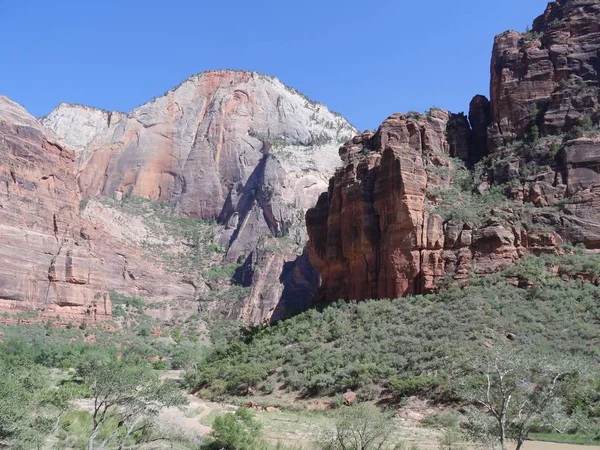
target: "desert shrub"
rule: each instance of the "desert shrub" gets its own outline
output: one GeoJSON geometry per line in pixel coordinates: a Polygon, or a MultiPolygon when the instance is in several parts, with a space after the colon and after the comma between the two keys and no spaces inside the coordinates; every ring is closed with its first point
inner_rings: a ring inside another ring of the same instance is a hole
{"type": "MultiPolygon", "coordinates": [[[[500,209],[508,207],[511,203],[505,193],[507,186],[499,185],[494,186],[480,194],[465,190],[455,185],[447,189],[432,191],[430,194],[440,199],[440,201],[433,211],[441,216],[445,219],[458,223],[469,223],[479,226],[486,222],[491,217],[493,209],[500,209]]],[[[468,187],[468,181],[465,181],[463,187],[468,187]]]]}
{"type": "Polygon", "coordinates": [[[143,243],[148,252],[148,257],[157,259],[166,264],[165,266],[168,270],[179,273],[198,274],[211,265],[214,258],[220,258],[223,254],[223,250],[216,240],[216,233],[217,225],[215,221],[204,221],[178,215],[174,206],[167,202],[158,202],[135,196],[126,196],[121,201],[105,198],[98,199],[103,203],[119,210],[126,214],[141,218],[145,227],[150,231],[154,238],[148,240],[143,243]],[[178,244],[182,244],[183,252],[177,249],[178,244]]]}
{"type": "Polygon", "coordinates": [[[421,422],[421,424],[432,428],[442,428],[455,429],[459,425],[460,415],[457,411],[444,411],[438,413],[432,414],[425,417],[421,422]]]}
{"type": "MultiPolygon", "coordinates": [[[[238,285],[231,285],[218,290],[210,291],[202,296],[202,301],[212,302],[210,301],[223,302],[236,302],[246,297],[250,292],[250,288],[238,285]]],[[[220,273],[220,275],[216,275],[217,279],[227,279],[227,274],[220,273]]],[[[210,277],[215,276],[215,271],[211,271],[210,277]]]]}
{"type": "Polygon", "coordinates": [[[447,286],[435,294],[391,300],[378,300],[359,302],[342,302],[305,312],[275,325],[239,334],[232,340],[222,339],[198,364],[197,373],[189,379],[190,384],[199,388],[219,379],[236,381],[227,383],[227,392],[242,395],[274,374],[283,387],[306,396],[333,395],[374,385],[387,386],[400,397],[414,393],[450,401],[455,398],[449,380],[449,372],[458,356],[481,350],[486,342],[504,342],[508,333],[515,336],[513,345],[523,348],[550,349],[557,354],[571,354],[593,359],[598,356],[600,308],[600,288],[591,283],[569,277],[557,276],[550,270],[557,265],[563,273],[597,272],[600,258],[574,252],[561,256],[552,255],[526,257],[513,267],[487,277],[475,278],[466,286],[447,286]],[[514,284],[515,277],[528,282],[514,284]]]}
{"type": "Polygon", "coordinates": [[[435,377],[424,376],[409,376],[402,378],[394,378],[389,381],[389,391],[398,396],[409,396],[427,392],[440,385],[440,380],[435,377]]]}
{"type": "Polygon", "coordinates": [[[135,297],[130,297],[119,293],[113,290],[112,289],[109,293],[112,306],[117,310],[124,310],[125,308],[134,310],[138,313],[143,313],[146,306],[145,300],[135,297]]]}
{"type": "Polygon", "coordinates": [[[325,450],[338,450],[357,449],[365,450],[386,449],[394,447],[391,441],[391,435],[394,425],[392,414],[385,413],[374,407],[369,405],[357,405],[355,406],[342,408],[338,411],[334,430],[330,432],[326,432],[320,437],[318,448],[325,450]]]}
{"type": "Polygon", "coordinates": [[[227,281],[232,279],[236,271],[240,265],[236,263],[230,264],[222,264],[211,267],[205,270],[203,274],[206,279],[210,281],[227,281]]]}
{"type": "Polygon", "coordinates": [[[206,449],[231,450],[255,450],[266,449],[267,445],[262,439],[261,427],[258,421],[254,417],[253,413],[247,408],[241,407],[234,413],[227,413],[214,419],[212,427],[212,435],[215,441],[202,447],[206,449]]]}

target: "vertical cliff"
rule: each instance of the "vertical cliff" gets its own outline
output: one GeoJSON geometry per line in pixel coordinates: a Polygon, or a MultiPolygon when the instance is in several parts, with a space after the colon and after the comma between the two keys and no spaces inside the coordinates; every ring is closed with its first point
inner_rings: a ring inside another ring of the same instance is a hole
{"type": "MultiPolygon", "coordinates": [[[[63,104],[41,121],[54,132],[61,144],[75,151],[77,184],[82,198],[100,199],[102,211],[97,212],[99,202],[90,202],[82,211],[85,216],[97,222],[106,233],[122,239],[122,227],[111,225],[111,219],[123,211],[106,212],[125,199],[141,197],[156,203],[171,205],[177,215],[204,221],[214,221],[214,238],[191,245],[220,247],[225,253],[214,260],[176,270],[185,282],[194,286],[193,297],[212,313],[255,323],[284,315],[287,309],[305,308],[317,285],[314,272],[301,255],[307,238],[303,214],[312,206],[341,161],[337,153],[338,146],[353,136],[357,131],[342,117],[269,76],[243,71],[209,71],[190,78],[177,87],[126,114],[63,104]],[[210,265],[240,265],[234,279],[214,281],[205,273],[210,265]],[[237,289],[238,295],[220,297],[214,293],[227,291],[232,281],[245,290],[237,289]]],[[[173,271],[173,265],[160,258],[153,258],[153,264],[173,271]]],[[[180,259],[189,258],[185,250],[180,259]]]]}
{"type": "Polygon", "coordinates": [[[110,316],[111,308],[100,262],[93,252],[78,219],[79,202],[74,171],[75,154],[56,143],[56,137],[42,128],[37,121],[20,106],[0,96],[0,229],[0,311],[42,310],[47,316],[55,314],[68,317],[104,318],[110,316]]]}
{"type": "Polygon", "coordinates": [[[563,243],[584,244],[589,250],[600,248],[597,192],[600,185],[600,133],[598,125],[600,75],[598,71],[600,4],[597,0],[552,1],[527,33],[510,31],[495,37],[491,65],[490,100],[480,95],[472,99],[468,118],[434,110],[425,115],[393,115],[373,134],[357,136],[339,150],[346,166],[336,172],[327,192],[321,195],[317,207],[308,211],[309,259],[320,270],[323,286],[322,296],[328,300],[394,297],[429,292],[443,280],[465,281],[471,274],[487,275],[530,252],[558,252],[563,243]]]}

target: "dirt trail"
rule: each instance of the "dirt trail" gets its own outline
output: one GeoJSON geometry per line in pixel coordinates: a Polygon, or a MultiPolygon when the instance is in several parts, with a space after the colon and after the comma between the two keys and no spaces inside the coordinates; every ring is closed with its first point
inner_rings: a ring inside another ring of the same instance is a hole
{"type": "Polygon", "coordinates": [[[585,446],[579,445],[561,444],[545,442],[535,441],[528,441],[522,446],[523,450],[600,450],[600,446],[585,446]]]}
{"type": "MultiPolygon", "coordinates": [[[[160,422],[170,424],[174,427],[202,436],[208,435],[211,430],[209,424],[216,415],[223,414],[228,411],[235,411],[236,407],[232,405],[221,404],[202,400],[195,396],[189,395],[189,405],[184,409],[170,408],[163,411],[160,415],[160,422]]],[[[274,443],[279,442],[288,445],[309,449],[311,439],[307,439],[307,436],[314,427],[328,426],[324,423],[315,423],[308,418],[298,418],[293,420],[285,413],[278,414],[274,413],[257,412],[257,415],[265,425],[265,438],[274,443]],[[282,425],[281,429],[278,425],[282,425]]],[[[422,450],[435,450],[439,448],[434,436],[435,431],[417,427],[398,426],[397,435],[405,438],[407,443],[417,443],[422,450]]],[[[585,446],[534,441],[528,441],[523,446],[522,450],[600,450],[600,446],[585,446]]]]}

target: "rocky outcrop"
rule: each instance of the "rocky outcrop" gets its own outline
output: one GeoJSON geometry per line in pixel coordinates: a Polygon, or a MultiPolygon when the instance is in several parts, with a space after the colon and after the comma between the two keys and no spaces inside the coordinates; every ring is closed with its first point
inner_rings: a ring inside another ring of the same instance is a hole
{"type": "Polygon", "coordinates": [[[309,261],[320,270],[326,297],[331,300],[342,298],[355,299],[378,298],[392,298],[420,292],[431,287],[431,283],[436,277],[438,260],[443,258],[445,244],[443,222],[440,217],[429,213],[427,206],[427,192],[448,187],[450,182],[451,155],[469,155],[469,124],[464,122],[465,130],[455,129],[456,118],[442,110],[433,110],[426,116],[407,116],[399,114],[389,117],[375,134],[369,133],[357,136],[339,150],[346,166],[336,172],[327,193],[322,194],[315,208],[308,211],[306,218],[309,236],[309,261]]]}
{"type": "Polygon", "coordinates": [[[600,73],[598,69],[598,55],[600,51],[600,4],[597,0],[559,1],[550,2],[544,13],[534,21],[532,29],[528,33],[506,32],[496,38],[492,58],[491,99],[493,122],[488,129],[489,146],[500,158],[515,139],[525,139],[527,151],[512,158],[512,163],[503,162],[504,166],[512,165],[512,178],[525,176],[522,199],[539,207],[565,205],[562,210],[546,214],[545,224],[557,230],[567,241],[584,244],[591,249],[599,248],[598,229],[598,176],[600,164],[600,141],[598,137],[598,117],[600,86],[600,73]],[[534,167],[546,167],[532,176],[527,174],[534,167]]]}
{"type": "MultiPolygon", "coordinates": [[[[244,300],[224,307],[229,317],[238,317],[253,323],[268,320],[286,309],[282,297],[296,282],[309,286],[300,297],[289,301],[292,308],[298,303],[306,304],[317,286],[314,275],[302,262],[295,262],[302,252],[307,236],[304,224],[304,215],[327,185],[329,178],[341,162],[337,152],[340,145],[357,132],[346,120],[271,77],[252,72],[210,71],[190,78],[174,89],[127,114],[111,113],[79,106],[62,105],[42,120],[44,125],[54,131],[61,143],[76,150],[77,182],[82,197],[119,199],[134,196],[171,204],[180,215],[203,220],[217,220],[220,226],[215,227],[218,243],[227,251],[222,262],[226,264],[242,264],[250,271],[249,296],[244,300]]],[[[115,239],[121,239],[122,227],[111,228],[109,217],[113,212],[95,218],[102,221],[101,227],[115,239]]],[[[210,289],[200,273],[193,271],[183,276],[202,291],[210,289]]],[[[215,314],[224,314],[217,307],[215,314]]]]}
{"type": "Polygon", "coordinates": [[[600,4],[595,0],[561,0],[549,3],[545,13],[534,21],[531,31],[524,33],[509,31],[496,37],[491,62],[491,107],[493,122],[490,128],[490,148],[496,149],[515,139],[523,139],[535,126],[545,134],[561,134],[580,124],[584,117],[593,117],[598,111],[598,90],[599,86],[598,55],[600,48],[600,4]]]}
{"type": "Polygon", "coordinates": [[[57,144],[54,137],[43,129],[23,108],[4,97],[0,97],[0,229],[0,311],[21,311],[37,309],[49,316],[54,314],[70,317],[105,318],[111,315],[111,306],[100,261],[93,253],[88,240],[81,235],[78,214],[79,201],[73,169],[75,157],[74,153],[57,144]]]}
{"type": "Polygon", "coordinates": [[[509,31],[495,38],[491,68],[491,101],[480,95],[471,101],[468,124],[458,116],[438,111],[422,116],[396,114],[387,119],[375,134],[359,135],[339,150],[346,167],[337,171],[326,193],[322,194],[316,207],[307,213],[309,259],[320,271],[323,285],[322,296],[325,300],[380,298],[431,292],[441,280],[465,282],[471,274],[488,275],[528,253],[557,252],[564,243],[583,244],[592,252],[600,247],[599,205],[600,141],[598,134],[598,113],[600,74],[597,70],[600,45],[600,4],[597,0],[553,1],[527,34],[509,31]],[[481,161],[470,173],[451,157],[461,158],[467,168],[481,161]]]}
{"type": "MultiPolygon", "coordinates": [[[[492,212],[482,223],[472,220],[463,221],[445,215],[438,207],[448,193],[454,191],[457,174],[466,172],[451,155],[470,155],[469,144],[473,141],[468,129],[457,132],[451,125],[455,122],[449,113],[435,109],[426,116],[393,115],[384,122],[375,134],[364,134],[356,137],[339,150],[346,166],[336,172],[328,191],[322,194],[315,208],[308,211],[306,219],[310,239],[308,246],[310,262],[319,269],[322,279],[323,299],[331,301],[341,298],[348,299],[391,298],[431,292],[447,277],[459,282],[466,281],[471,273],[482,275],[491,274],[504,265],[513,263],[528,251],[554,251],[563,241],[556,231],[526,226],[516,212],[499,205],[496,212],[493,204],[481,213],[492,212]]],[[[469,208],[474,207],[457,203],[449,208],[469,208]]]]}

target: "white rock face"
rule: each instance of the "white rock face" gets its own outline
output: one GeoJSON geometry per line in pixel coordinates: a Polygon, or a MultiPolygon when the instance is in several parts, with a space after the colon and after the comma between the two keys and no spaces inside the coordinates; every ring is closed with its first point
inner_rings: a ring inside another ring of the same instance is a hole
{"type": "Polygon", "coordinates": [[[111,112],[79,105],[73,105],[62,103],[48,115],[40,120],[42,125],[54,131],[58,137],[58,143],[75,151],[78,156],[90,143],[95,137],[100,134],[125,117],[125,114],[117,112],[111,112]]]}
{"type": "Polygon", "coordinates": [[[354,136],[358,131],[342,117],[281,83],[278,79],[252,72],[234,71],[210,71],[191,77],[174,89],[124,115],[77,106],[61,105],[42,122],[54,131],[64,144],[77,152],[78,184],[83,197],[106,196],[116,198],[131,195],[172,203],[180,214],[199,219],[217,219],[226,226],[220,241],[227,249],[226,262],[242,262],[253,256],[256,265],[269,263],[267,268],[253,267],[254,272],[264,270],[269,273],[269,282],[254,276],[251,304],[241,305],[244,317],[253,322],[269,319],[275,309],[281,309],[278,302],[285,288],[279,285],[282,267],[294,260],[307,238],[304,222],[304,212],[315,204],[320,193],[327,190],[329,179],[342,163],[337,151],[340,145],[354,136]],[[296,246],[285,255],[257,258],[255,251],[269,247],[265,241],[274,237],[285,237],[296,246]]]}
{"type": "MultiPolygon", "coordinates": [[[[134,110],[127,116],[79,106],[61,105],[42,121],[44,125],[54,131],[63,144],[77,151],[79,166],[79,183],[83,196],[105,196],[135,195],[176,204],[185,215],[207,219],[223,217],[225,204],[232,202],[235,210],[239,195],[267,153],[274,155],[289,175],[303,186],[313,185],[315,176],[321,180],[319,189],[325,187],[336,166],[341,164],[338,154],[338,146],[357,132],[343,117],[329,111],[324,105],[313,102],[275,78],[251,72],[213,71],[191,77],[176,88],[134,110]]],[[[312,204],[317,199],[311,194],[309,199],[301,198],[301,204],[312,204]]]]}

